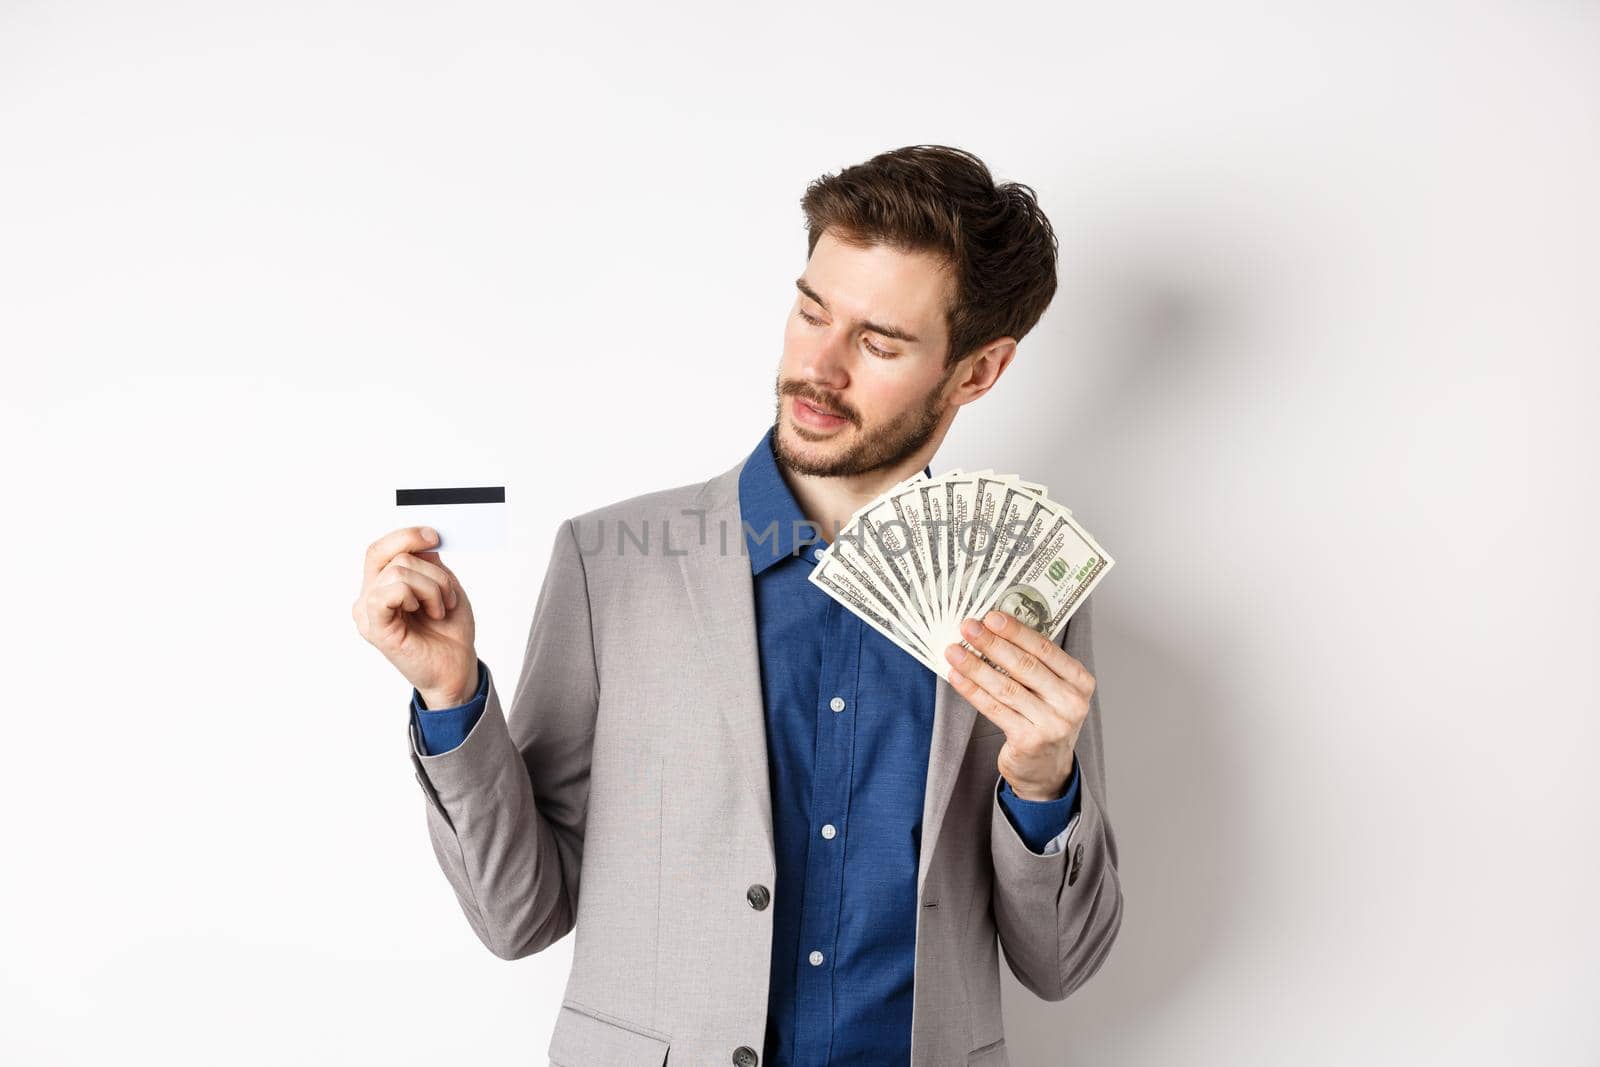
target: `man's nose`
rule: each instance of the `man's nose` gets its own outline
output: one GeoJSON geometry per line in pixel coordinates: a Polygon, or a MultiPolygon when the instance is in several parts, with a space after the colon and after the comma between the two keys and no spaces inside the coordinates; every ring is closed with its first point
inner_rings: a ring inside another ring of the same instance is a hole
{"type": "Polygon", "coordinates": [[[843,389],[848,383],[847,349],[843,340],[835,335],[825,338],[803,358],[801,368],[804,377],[809,383],[834,389],[843,389]]]}

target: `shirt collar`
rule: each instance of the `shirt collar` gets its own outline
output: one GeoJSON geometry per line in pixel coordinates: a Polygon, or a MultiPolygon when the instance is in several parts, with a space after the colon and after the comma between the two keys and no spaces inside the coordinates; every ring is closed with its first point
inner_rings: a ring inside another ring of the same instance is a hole
{"type": "Polygon", "coordinates": [[[793,554],[800,534],[816,535],[813,527],[802,524],[805,518],[779,471],[772,445],[773,428],[769,427],[745,463],[739,477],[739,508],[746,548],[753,575],[758,575],[779,560],[793,554]]]}
{"type": "MultiPolygon", "coordinates": [[[[748,457],[739,475],[739,507],[745,544],[753,575],[758,575],[771,565],[794,554],[804,536],[820,536],[815,524],[809,524],[779,470],[772,444],[773,427],[769,427],[748,457]]],[[[930,465],[923,473],[931,478],[930,465]]],[[[823,542],[817,540],[815,547],[822,548],[823,542]]]]}

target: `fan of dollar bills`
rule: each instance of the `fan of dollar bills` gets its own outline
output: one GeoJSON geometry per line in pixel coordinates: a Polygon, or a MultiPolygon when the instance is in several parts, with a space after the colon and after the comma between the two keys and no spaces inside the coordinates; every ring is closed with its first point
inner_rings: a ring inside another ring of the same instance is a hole
{"type": "Polygon", "coordinates": [[[809,576],[809,580],[943,678],[949,671],[943,649],[954,642],[977,653],[960,635],[960,622],[967,617],[981,618],[991,609],[1007,612],[1057,642],[1068,620],[1114,562],[1064,507],[1047,498],[1045,486],[988,470],[965,472],[955,469],[931,478],[920,471],[855,512],[827,547],[809,576]]]}

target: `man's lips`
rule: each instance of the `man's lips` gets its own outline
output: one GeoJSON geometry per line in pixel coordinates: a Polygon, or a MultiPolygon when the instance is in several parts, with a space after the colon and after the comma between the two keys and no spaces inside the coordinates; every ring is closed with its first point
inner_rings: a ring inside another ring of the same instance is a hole
{"type": "Polygon", "coordinates": [[[797,397],[796,400],[812,410],[820,414],[835,418],[844,418],[841,414],[821,407],[814,403],[797,397]]]}

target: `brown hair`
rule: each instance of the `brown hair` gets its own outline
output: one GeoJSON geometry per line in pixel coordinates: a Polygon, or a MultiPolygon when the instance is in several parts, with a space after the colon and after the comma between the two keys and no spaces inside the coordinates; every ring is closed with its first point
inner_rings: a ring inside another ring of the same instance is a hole
{"type": "Polygon", "coordinates": [[[1030,187],[1013,181],[997,185],[985,164],[970,152],[942,145],[913,145],[878,154],[867,161],[809,182],[801,201],[808,232],[808,259],[824,231],[831,231],[836,239],[859,245],[885,244],[906,252],[929,252],[943,259],[953,271],[956,292],[945,317],[949,339],[946,368],[989,341],[1008,335],[1019,341],[1035,326],[1056,291],[1056,238],[1030,187]]]}

